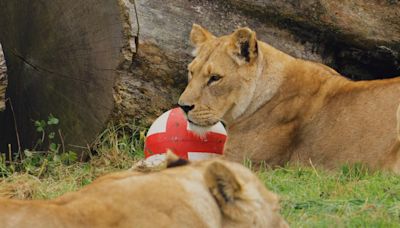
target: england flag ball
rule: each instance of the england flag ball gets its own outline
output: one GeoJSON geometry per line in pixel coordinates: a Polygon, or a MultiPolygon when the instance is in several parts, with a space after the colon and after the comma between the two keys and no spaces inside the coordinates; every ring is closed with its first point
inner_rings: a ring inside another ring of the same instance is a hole
{"type": "Polygon", "coordinates": [[[179,108],[174,108],[174,109],[167,111],[154,121],[147,134],[146,138],[144,151],[147,164],[157,165],[165,159],[166,150],[170,150],[182,158],[190,160],[200,160],[215,157],[222,155],[225,142],[227,138],[227,134],[223,125],[219,122],[214,126],[204,129],[202,133],[198,135],[199,129],[194,130],[198,126],[194,126],[188,122],[183,111],[179,108]]]}

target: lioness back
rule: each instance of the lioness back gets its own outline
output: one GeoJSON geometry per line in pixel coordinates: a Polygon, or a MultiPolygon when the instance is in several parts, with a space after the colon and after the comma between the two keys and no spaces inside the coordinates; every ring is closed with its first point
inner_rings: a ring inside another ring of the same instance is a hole
{"type": "Polygon", "coordinates": [[[251,171],[238,164],[219,160],[211,160],[150,173],[144,173],[140,171],[128,171],[105,176],[77,192],[64,195],[55,200],[43,201],[21,201],[6,199],[0,199],[0,227],[147,227],[268,227],[287,227],[286,223],[279,215],[278,199],[273,193],[269,192],[251,171]]]}

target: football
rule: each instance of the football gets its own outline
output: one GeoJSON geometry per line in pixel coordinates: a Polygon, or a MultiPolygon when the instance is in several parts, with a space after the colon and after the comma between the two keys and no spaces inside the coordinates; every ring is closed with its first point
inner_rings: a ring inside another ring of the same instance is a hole
{"type": "Polygon", "coordinates": [[[149,130],[146,137],[144,152],[145,154],[146,162],[153,164],[158,164],[164,160],[166,151],[170,150],[182,158],[189,160],[198,160],[210,158],[222,155],[225,142],[227,138],[227,133],[221,122],[219,122],[213,126],[208,128],[198,129],[201,127],[195,126],[188,122],[183,111],[179,108],[174,108],[164,113],[154,121],[149,130]]]}

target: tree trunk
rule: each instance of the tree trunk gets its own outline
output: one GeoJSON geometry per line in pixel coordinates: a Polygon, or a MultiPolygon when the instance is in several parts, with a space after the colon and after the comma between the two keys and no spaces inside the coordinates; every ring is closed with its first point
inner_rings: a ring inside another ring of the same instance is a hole
{"type": "Polygon", "coordinates": [[[59,0],[43,1],[21,0],[16,1],[0,0],[0,38],[7,62],[9,79],[8,96],[14,108],[15,116],[9,111],[1,119],[5,122],[0,124],[0,131],[3,150],[8,143],[15,142],[14,117],[17,123],[18,131],[22,144],[22,148],[31,148],[40,136],[33,125],[35,120],[46,120],[50,113],[60,119],[60,124],[56,127],[62,129],[62,136],[66,147],[76,150],[91,143],[99,132],[104,128],[114,106],[113,89],[117,72],[126,60],[132,58],[131,41],[132,37],[124,23],[126,13],[123,9],[123,1],[115,0],[100,1],[96,0],[59,0]]]}
{"type": "Polygon", "coordinates": [[[5,94],[7,86],[7,70],[5,61],[1,44],[0,45],[0,112],[4,111],[5,107],[5,94]]]}

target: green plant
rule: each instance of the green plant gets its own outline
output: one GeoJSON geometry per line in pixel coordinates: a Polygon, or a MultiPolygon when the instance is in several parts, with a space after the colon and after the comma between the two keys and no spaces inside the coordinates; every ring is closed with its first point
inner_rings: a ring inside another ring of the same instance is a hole
{"type": "Polygon", "coordinates": [[[340,170],[340,175],[339,180],[343,182],[346,182],[356,180],[361,180],[367,176],[368,176],[369,172],[370,172],[366,166],[362,164],[358,163],[350,165],[343,165],[340,170]]]}
{"type": "Polygon", "coordinates": [[[51,114],[48,117],[47,121],[43,120],[38,120],[34,121],[34,125],[40,136],[34,148],[24,150],[22,155],[17,154],[14,156],[10,156],[7,161],[3,155],[0,159],[0,175],[5,176],[9,176],[16,172],[22,172],[39,177],[43,175],[47,174],[53,170],[53,168],[62,165],[71,165],[77,161],[77,153],[71,150],[66,151],[62,143],[63,141],[61,131],[58,127],[60,120],[51,114]]]}
{"type": "MultiPolygon", "coordinates": [[[[44,199],[53,198],[67,192],[76,190],[90,183],[97,177],[113,171],[130,168],[135,161],[143,157],[143,148],[146,128],[137,127],[133,124],[126,124],[111,125],[103,131],[92,146],[93,154],[88,162],[82,162],[76,161],[76,153],[72,152],[63,152],[62,147],[58,150],[51,150],[50,146],[53,141],[47,142],[43,141],[42,145],[49,145],[48,150],[24,150],[24,158],[22,161],[6,161],[4,156],[0,158],[0,192],[0,196],[10,197],[22,199],[44,199]],[[10,169],[11,165],[16,165],[17,169],[13,170],[10,169]]],[[[38,132],[42,138],[45,131],[45,137],[52,132],[49,128],[49,124],[43,121],[39,121],[35,126],[39,127],[38,132]]],[[[50,126],[54,127],[58,125],[56,124],[50,126]]]]}
{"type": "Polygon", "coordinates": [[[5,155],[6,154],[1,153],[0,156],[0,175],[3,177],[8,176],[14,171],[7,165],[7,161],[5,155]]]}
{"type": "MultiPolygon", "coordinates": [[[[60,146],[53,142],[56,136],[56,131],[55,126],[56,128],[59,123],[59,119],[57,118],[52,114],[50,114],[47,121],[43,120],[38,120],[34,121],[34,126],[36,127],[36,131],[42,136],[38,139],[36,146],[33,148],[34,150],[43,145],[46,141],[48,142],[49,142],[48,149],[51,151],[55,152],[59,150],[60,146]],[[46,140],[46,136],[47,136],[47,140],[46,140]]],[[[61,133],[60,136],[61,138],[61,133]]]]}
{"type": "Polygon", "coordinates": [[[122,123],[118,124],[110,123],[106,129],[98,136],[93,145],[93,150],[101,157],[103,162],[108,165],[114,165],[120,167],[124,167],[127,163],[131,165],[133,160],[142,159],[144,156],[143,147],[144,149],[144,143],[146,128],[142,127],[139,127],[134,124],[126,123],[122,123]]]}

